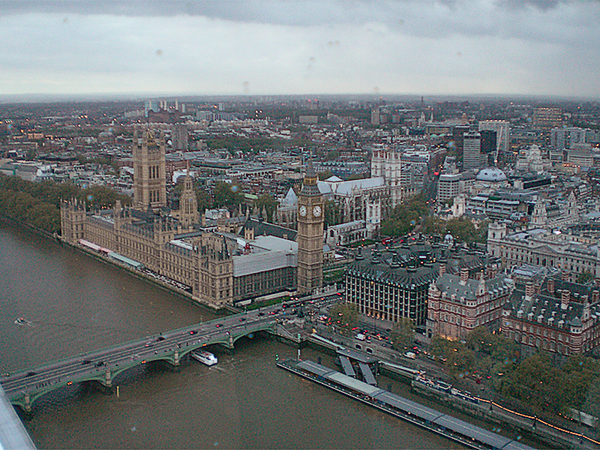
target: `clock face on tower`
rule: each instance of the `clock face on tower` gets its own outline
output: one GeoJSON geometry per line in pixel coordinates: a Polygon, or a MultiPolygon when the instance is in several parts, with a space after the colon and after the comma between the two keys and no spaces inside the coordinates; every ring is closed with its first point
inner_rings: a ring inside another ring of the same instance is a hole
{"type": "Polygon", "coordinates": [[[299,211],[300,215],[304,217],[304,215],[305,217],[307,213],[307,209],[306,206],[302,205],[304,206],[300,206],[299,211]]]}
{"type": "Polygon", "coordinates": [[[319,217],[320,216],[322,211],[320,205],[319,207],[318,205],[313,208],[313,214],[315,217],[319,217]]]}

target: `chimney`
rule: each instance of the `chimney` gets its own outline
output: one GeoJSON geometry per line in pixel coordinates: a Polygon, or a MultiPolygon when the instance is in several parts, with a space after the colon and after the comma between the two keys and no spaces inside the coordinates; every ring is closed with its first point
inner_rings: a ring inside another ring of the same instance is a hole
{"type": "Polygon", "coordinates": [[[439,265],[439,277],[443,276],[446,272],[446,264],[443,263],[439,265]]]}
{"type": "Polygon", "coordinates": [[[555,291],[555,280],[553,279],[548,279],[547,285],[547,289],[550,294],[553,295],[554,295],[555,291]]]}
{"type": "Polygon", "coordinates": [[[527,300],[532,298],[535,292],[535,290],[534,283],[530,281],[526,283],[525,292],[525,299],[527,300]]]}
{"type": "Polygon", "coordinates": [[[570,299],[570,291],[565,289],[561,291],[561,308],[562,310],[566,310],[568,308],[570,299]]]}
{"type": "Polygon", "coordinates": [[[592,303],[596,303],[596,302],[600,301],[600,291],[596,290],[595,289],[592,293],[592,303]]]}
{"type": "Polygon", "coordinates": [[[465,285],[469,277],[469,269],[467,268],[461,268],[460,275],[460,280],[461,284],[465,285]]]}

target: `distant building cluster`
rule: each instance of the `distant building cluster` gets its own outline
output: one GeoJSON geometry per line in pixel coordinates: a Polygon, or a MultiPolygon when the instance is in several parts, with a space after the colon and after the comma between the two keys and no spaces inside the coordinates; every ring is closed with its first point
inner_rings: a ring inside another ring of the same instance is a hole
{"type": "Polygon", "coordinates": [[[33,181],[69,182],[84,188],[106,186],[133,198],[131,207],[119,203],[112,209],[95,210],[88,204],[68,199],[61,206],[62,237],[67,241],[125,264],[187,292],[197,301],[218,308],[231,304],[243,304],[265,296],[318,292],[326,280],[342,277],[347,299],[366,318],[389,326],[408,317],[428,339],[434,336],[460,340],[480,325],[518,342],[525,353],[539,349],[561,357],[597,350],[600,216],[600,109],[592,103],[526,103],[497,100],[419,102],[394,99],[288,98],[256,97],[213,101],[162,99],[106,105],[63,106],[61,112],[49,114],[26,104],[12,117],[0,117],[0,173],[33,181]],[[487,228],[487,244],[466,244],[444,231],[445,236],[424,235],[421,223],[407,236],[383,236],[383,226],[409,198],[423,198],[439,229],[468,220],[482,236],[487,228]]]}

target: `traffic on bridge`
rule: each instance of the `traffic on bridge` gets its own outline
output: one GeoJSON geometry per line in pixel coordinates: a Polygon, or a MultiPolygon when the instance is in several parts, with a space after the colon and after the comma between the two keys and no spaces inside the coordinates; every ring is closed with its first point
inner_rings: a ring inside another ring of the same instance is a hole
{"type": "Polygon", "coordinates": [[[220,344],[232,349],[235,341],[244,336],[250,336],[259,331],[274,333],[277,325],[285,318],[294,316],[296,310],[291,306],[276,305],[258,310],[233,315],[121,344],[104,349],[54,362],[35,368],[4,376],[0,381],[7,397],[13,405],[20,406],[25,412],[30,412],[33,402],[47,393],[64,386],[87,381],[95,381],[108,388],[112,387],[112,383],[115,376],[133,367],[153,361],[163,360],[174,366],[178,366],[182,357],[194,350],[208,345],[220,344]]]}

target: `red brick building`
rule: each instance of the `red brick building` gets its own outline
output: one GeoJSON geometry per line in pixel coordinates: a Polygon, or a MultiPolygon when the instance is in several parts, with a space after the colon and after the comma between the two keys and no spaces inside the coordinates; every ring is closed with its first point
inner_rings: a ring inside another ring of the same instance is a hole
{"type": "Polygon", "coordinates": [[[522,355],[526,357],[540,350],[564,357],[572,355],[590,353],[598,347],[600,334],[600,292],[597,287],[577,284],[555,278],[548,278],[541,286],[530,282],[525,285],[517,286],[503,312],[502,325],[503,334],[521,345],[522,355]]]}

